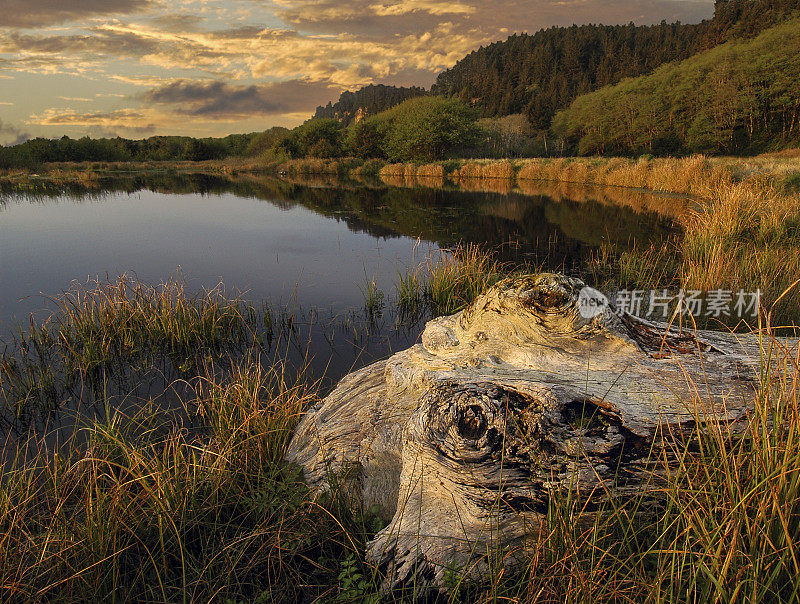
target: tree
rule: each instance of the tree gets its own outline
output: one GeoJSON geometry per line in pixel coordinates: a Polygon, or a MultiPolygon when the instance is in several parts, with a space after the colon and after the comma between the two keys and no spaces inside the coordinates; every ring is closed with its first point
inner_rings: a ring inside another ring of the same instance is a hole
{"type": "Polygon", "coordinates": [[[365,119],[357,123],[352,124],[347,130],[346,139],[346,148],[351,155],[362,158],[385,158],[384,149],[387,133],[391,125],[390,120],[384,115],[380,114],[365,119]]]}
{"type": "Polygon", "coordinates": [[[286,138],[289,132],[288,128],[278,127],[273,127],[265,131],[258,133],[250,137],[249,141],[245,149],[243,154],[249,156],[254,156],[262,154],[278,145],[282,140],[286,138]]]}
{"type": "Polygon", "coordinates": [[[276,147],[282,149],[292,158],[299,158],[312,156],[317,157],[337,157],[342,155],[342,142],[343,128],[341,123],[334,119],[312,119],[292,130],[276,147]]]}
{"type": "Polygon", "coordinates": [[[421,97],[404,102],[391,111],[391,124],[384,145],[384,151],[388,159],[392,161],[425,160],[441,159],[457,147],[471,146],[476,142],[478,135],[475,112],[460,100],[454,98],[432,97],[421,97]]]}
{"type": "Polygon", "coordinates": [[[626,154],[692,152],[717,153],[752,153],[783,148],[800,143],[797,121],[800,102],[800,17],[764,31],[752,40],[733,40],[680,62],[664,65],[649,75],[626,80],[618,84],[576,98],[570,106],[554,116],[552,130],[579,154],[620,153],[626,154]]]}

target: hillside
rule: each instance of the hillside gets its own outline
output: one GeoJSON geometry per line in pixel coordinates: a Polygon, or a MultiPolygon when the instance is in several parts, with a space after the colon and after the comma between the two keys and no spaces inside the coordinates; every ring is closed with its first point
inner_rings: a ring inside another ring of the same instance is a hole
{"type": "Polygon", "coordinates": [[[698,24],[663,23],[651,26],[619,25],[614,26],[594,25],[549,28],[531,35],[521,34],[472,52],[450,69],[440,74],[431,90],[435,94],[459,97],[475,106],[483,117],[525,113],[535,128],[547,129],[554,114],[580,95],[620,81],[624,78],[647,74],[664,63],[684,59],[734,37],[751,36],[782,20],[787,13],[800,8],[799,0],[723,0],[716,2],[714,18],[698,24]]]}
{"type": "Polygon", "coordinates": [[[580,97],[553,119],[553,132],[566,140],[566,151],[587,154],[683,153],[694,152],[741,154],[780,149],[800,143],[800,19],[794,19],[763,32],[751,40],[733,40],[685,60],[662,66],[649,75],[631,79],[580,97]]]}

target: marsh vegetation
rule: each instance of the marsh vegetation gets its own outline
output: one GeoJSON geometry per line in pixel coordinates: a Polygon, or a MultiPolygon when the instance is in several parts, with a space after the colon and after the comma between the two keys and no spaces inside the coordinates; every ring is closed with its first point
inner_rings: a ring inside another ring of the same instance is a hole
{"type": "MultiPolygon", "coordinates": [[[[251,347],[253,312],[218,292],[191,299],[178,287],[157,288],[121,281],[68,299],[49,324],[34,327],[17,351],[16,370],[26,363],[38,372],[38,358],[57,358],[88,383],[95,368],[104,367],[104,383],[114,372],[136,371],[162,353],[178,364],[196,358],[170,388],[181,394],[169,408],[154,394],[125,411],[101,390],[96,401],[105,412],[79,422],[73,435],[53,451],[44,432],[23,441],[6,441],[0,480],[0,586],[9,601],[331,601],[412,601],[417,595],[412,584],[391,593],[380,592],[381,577],[362,558],[365,543],[384,525],[373,510],[362,510],[340,477],[332,476],[325,495],[309,491],[297,469],[283,463],[285,448],[302,411],[321,397],[320,385],[251,347]],[[219,363],[220,341],[248,343],[238,356],[219,363]]],[[[721,427],[709,431],[699,414],[697,431],[690,439],[674,442],[669,454],[680,461],[676,470],[656,483],[658,498],[642,495],[622,504],[608,502],[586,523],[580,499],[554,491],[547,512],[547,524],[522,577],[503,576],[500,565],[487,585],[463,583],[457,568],[441,601],[687,601],[794,601],[798,594],[796,544],[800,514],[800,465],[797,369],[800,359],[766,328],[763,339],[765,373],[753,414],[734,434],[721,427]]],[[[416,283],[399,281],[400,300],[429,298],[447,312],[464,304],[497,276],[498,265],[469,248],[432,262],[430,274],[415,273],[416,283]],[[451,300],[439,298],[444,291],[458,292],[451,300]]],[[[6,356],[0,378],[6,403],[26,394],[9,377],[6,356]]]]}

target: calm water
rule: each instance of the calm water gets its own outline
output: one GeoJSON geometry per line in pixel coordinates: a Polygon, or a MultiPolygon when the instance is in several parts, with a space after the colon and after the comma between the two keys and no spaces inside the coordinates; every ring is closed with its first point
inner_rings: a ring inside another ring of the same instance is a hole
{"type": "Polygon", "coordinates": [[[211,288],[222,282],[227,290],[243,293],[248,300],[297,301],[302,307],[340,313],[363,306],[362,290],[366,279],[376,280],[383,291],[391,291],[397,268],[411,265],[431,251],[463,242],[476,242],[492,248],[508,260],[578,273],[584,259],[605,240],[618,247],[649,244],[675,232],[669,221],[654,214],[602,202],[605,193],[582,191],[580,200],[556,200],[546,195],[479,193],[425,189],[319,187],[267,180],[233,183],[206,176],[169,181],[129,180],[113,181],[103,193],[44,196],[0,195],[0,334],[37,312],[41,318],[48,305],[47,296],[57,294],[77,281],[128,273],[153,284],[174,277],[185,280],[190,289],[211,288]]]}
{"type": "MultiPolygon", "coordinates": [[[[26,324],[30,315],[43,320],[53,305],[47,298],[86,280],[129,274],[153,285],[172,278],[183,279],[191,292],[224,284],[225,289],[257,304],[264,302],[296,311],[295,336],[278,352],[310,365],[315,378],[324,375],[331,384],[347,372],[410,345],[419,337],[425,318],[398,326],[391,304],[397,271],[421,261],[428,254],[461,243],[477,243],[495,250],[505,261],[580,274],[587,258],[605,241],[619,249],[656,242],[677,233],[669,220],[641,209],[658,205],[644,193],[625,192],[625,206],[614,201],[618,192],[594,190],[536,190],[534,194],[469,192],[419,188],[360,187],[296,184],[273,180],[226,181],[205,176],[120,179],[108,183],[102,193],[0,194],[0,338],[8,342],[16,324],[26,324]],[[363,291],[367,279],[376,281],[387,301],[383,314],[366,316],[363,291]]],[[[129,402],[163,388],[173,378],[166,376],[142,385],[132,397],[122,384],[115,396],[129,402]]]]}

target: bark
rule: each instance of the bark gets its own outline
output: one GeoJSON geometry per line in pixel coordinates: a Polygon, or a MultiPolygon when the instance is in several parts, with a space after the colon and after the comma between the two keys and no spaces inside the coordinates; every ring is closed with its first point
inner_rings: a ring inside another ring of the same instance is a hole
{"type": "Polygon", "coordinates": [[[308,484],[325,489],[332,475],[345,482],[367,508],[379,505],[389,523],[368,546],[367,558],[385,572],[389,586],[409,581],[442,588],[451,569],[463,569],[475,580],[484,577],[491,565],[498,562],[514,572],[534,545],[553,493],[573,492],[591,510],[610,498],[626,498],[653,485],[653,473],[667,457],[668,441],[689,434],[698,423],[742,421],[754,398],[759,383],[760,349],[757,336],[681,331],[602,307],[594,318],[582,317],[579,294],[585,284],[560,275],[542,274],[503,281],[462,312],[428,322],[419,344],[345,377],[331,394],[306,414],[291,443],[287,458],[303,467],[308,484]]]}

